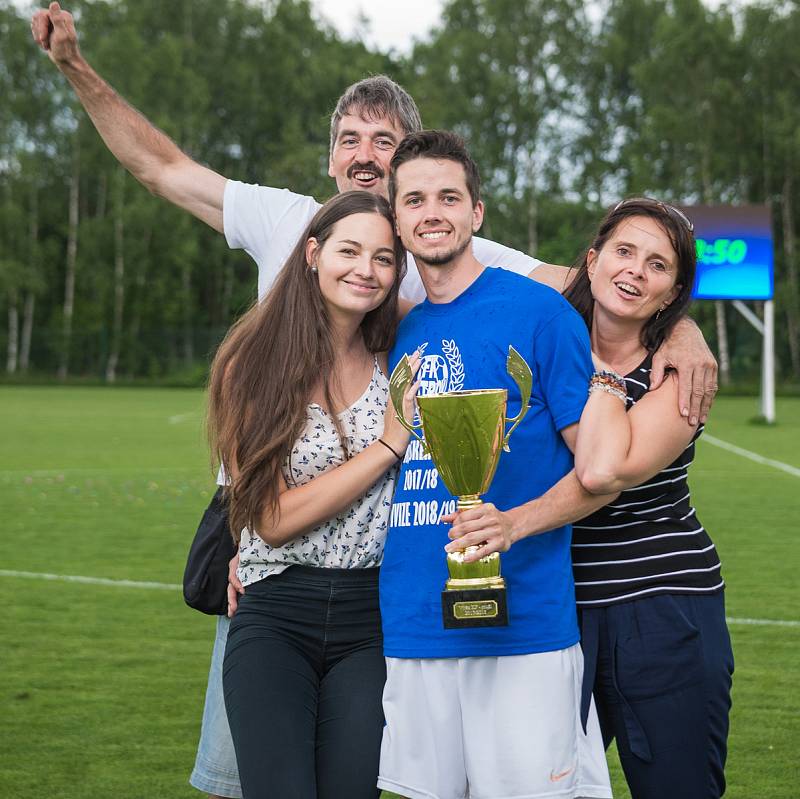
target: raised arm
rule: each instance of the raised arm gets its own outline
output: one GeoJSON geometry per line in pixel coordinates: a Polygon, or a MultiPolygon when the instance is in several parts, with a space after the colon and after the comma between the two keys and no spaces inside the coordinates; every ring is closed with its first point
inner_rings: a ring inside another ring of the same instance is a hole
{"type": "Polygon", "coordinates": [[[587,490],[595,494],[621,491],[641,484],[673,462],[692,440],[696,427],[688,426],[677,410],[678,381],[674,374],[670,374],[658,389],[650,391],[627,413],[624,400],[606,391],[594,391],[587,400],[579,426],[575,455],[575,465],[578,478],[587,490]]]}
{"type": "Polygon", "coordinates": [[[108,148],[124,167],[151,192],[186,210],[219,232],[223,231],[222,212],[225,178],[192,160],[167,136],[124,100],[92,68],[80,53],[72,15],[53,1],[46,10],[39,10],[34,14],[31,25],[33,38],[70,82],[77,96],[108,148]]]}

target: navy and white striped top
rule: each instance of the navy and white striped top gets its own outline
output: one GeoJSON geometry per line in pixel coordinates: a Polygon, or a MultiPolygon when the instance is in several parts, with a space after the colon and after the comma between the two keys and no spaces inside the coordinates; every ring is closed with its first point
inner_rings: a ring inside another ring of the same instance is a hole
{"type": "MultiPolygon", "coordinates": [[[[713,593],[723,588],[719,559],[715,547],[692,507],[687,480],[687,471],[694,458],[695,442],[704,428],[701,424],[691,442],[673,463],[643,484],[623,491],[615,501],[573,525],[572,555],[577,605],[586,607],[606,605],[664,593],[713,593]]],[[[628,411],[649,389],[652,355],[648,355],[639,367],[626,376],[628,411]]]]}

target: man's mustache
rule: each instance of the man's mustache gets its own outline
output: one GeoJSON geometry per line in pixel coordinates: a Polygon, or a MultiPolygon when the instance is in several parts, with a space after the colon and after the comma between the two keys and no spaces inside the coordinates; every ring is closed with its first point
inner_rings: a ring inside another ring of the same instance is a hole
{"type": "Polygon", "coordinates": [[[366,162],[351,165],[347,172],[347,177],[351,178],[358,172],[372,172],[379,178],[383,178],[385,174],[382,168],[376,162],[366,162]]]}

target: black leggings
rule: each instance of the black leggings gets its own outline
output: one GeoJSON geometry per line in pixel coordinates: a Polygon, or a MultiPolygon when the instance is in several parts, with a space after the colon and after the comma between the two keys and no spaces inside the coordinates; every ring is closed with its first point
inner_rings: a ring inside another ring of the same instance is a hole
{"type": "Polygon", "coordinates": [[[230,627],[223,668],[224,696],[245,799],[375,799],[383,721],[381,701],[385,675],[378,597],[378,569],[324,569],[296,566],[247,587],[230,627]]]}

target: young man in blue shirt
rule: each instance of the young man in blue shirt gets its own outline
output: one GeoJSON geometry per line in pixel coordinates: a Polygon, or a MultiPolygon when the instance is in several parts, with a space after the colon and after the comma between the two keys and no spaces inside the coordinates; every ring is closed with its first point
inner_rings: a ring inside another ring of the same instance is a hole
{"type": "Polygon", "coordinates": [[[470,244],[483,219],[478,173],[460,138],[449,132],[425,131],[405,137],[392,158],[390,197],[403,243],[416,259],[428,297],[403,320],[390,360],[392,368],[404,353],[421,351],[421,394],[463,389],[508,388],[508,417],[518,414],[521,397],[505,366],[509,345],[513,345],[533,369],[533,389],[528,413],[512,437],[509,452],[502,455],[484,506],[468,512],[473,525],[490,531],[476,558],[501,549],[509,616],[508,626],[444,629],[440,597],[447,575],[444,546],[459,547],[448,538],[456,504],[428,455],[412,443],[401,467],[381,576],[381,602],[388,676],[384,696],[385,726],[379,786],[413,799],[611,797],[601,736],[594,713],[585,734],[579,720],[579,701],[582,670],[570,554],[571,527],[565,521],[607,502],[584,491],[573,474],[571,450],[593,368],[587,331],[580,317],[557,292],[499,268],[488,269],[474,257],[470,244]],[[558,483],[544,510],[538,498],[558,483]]]}

